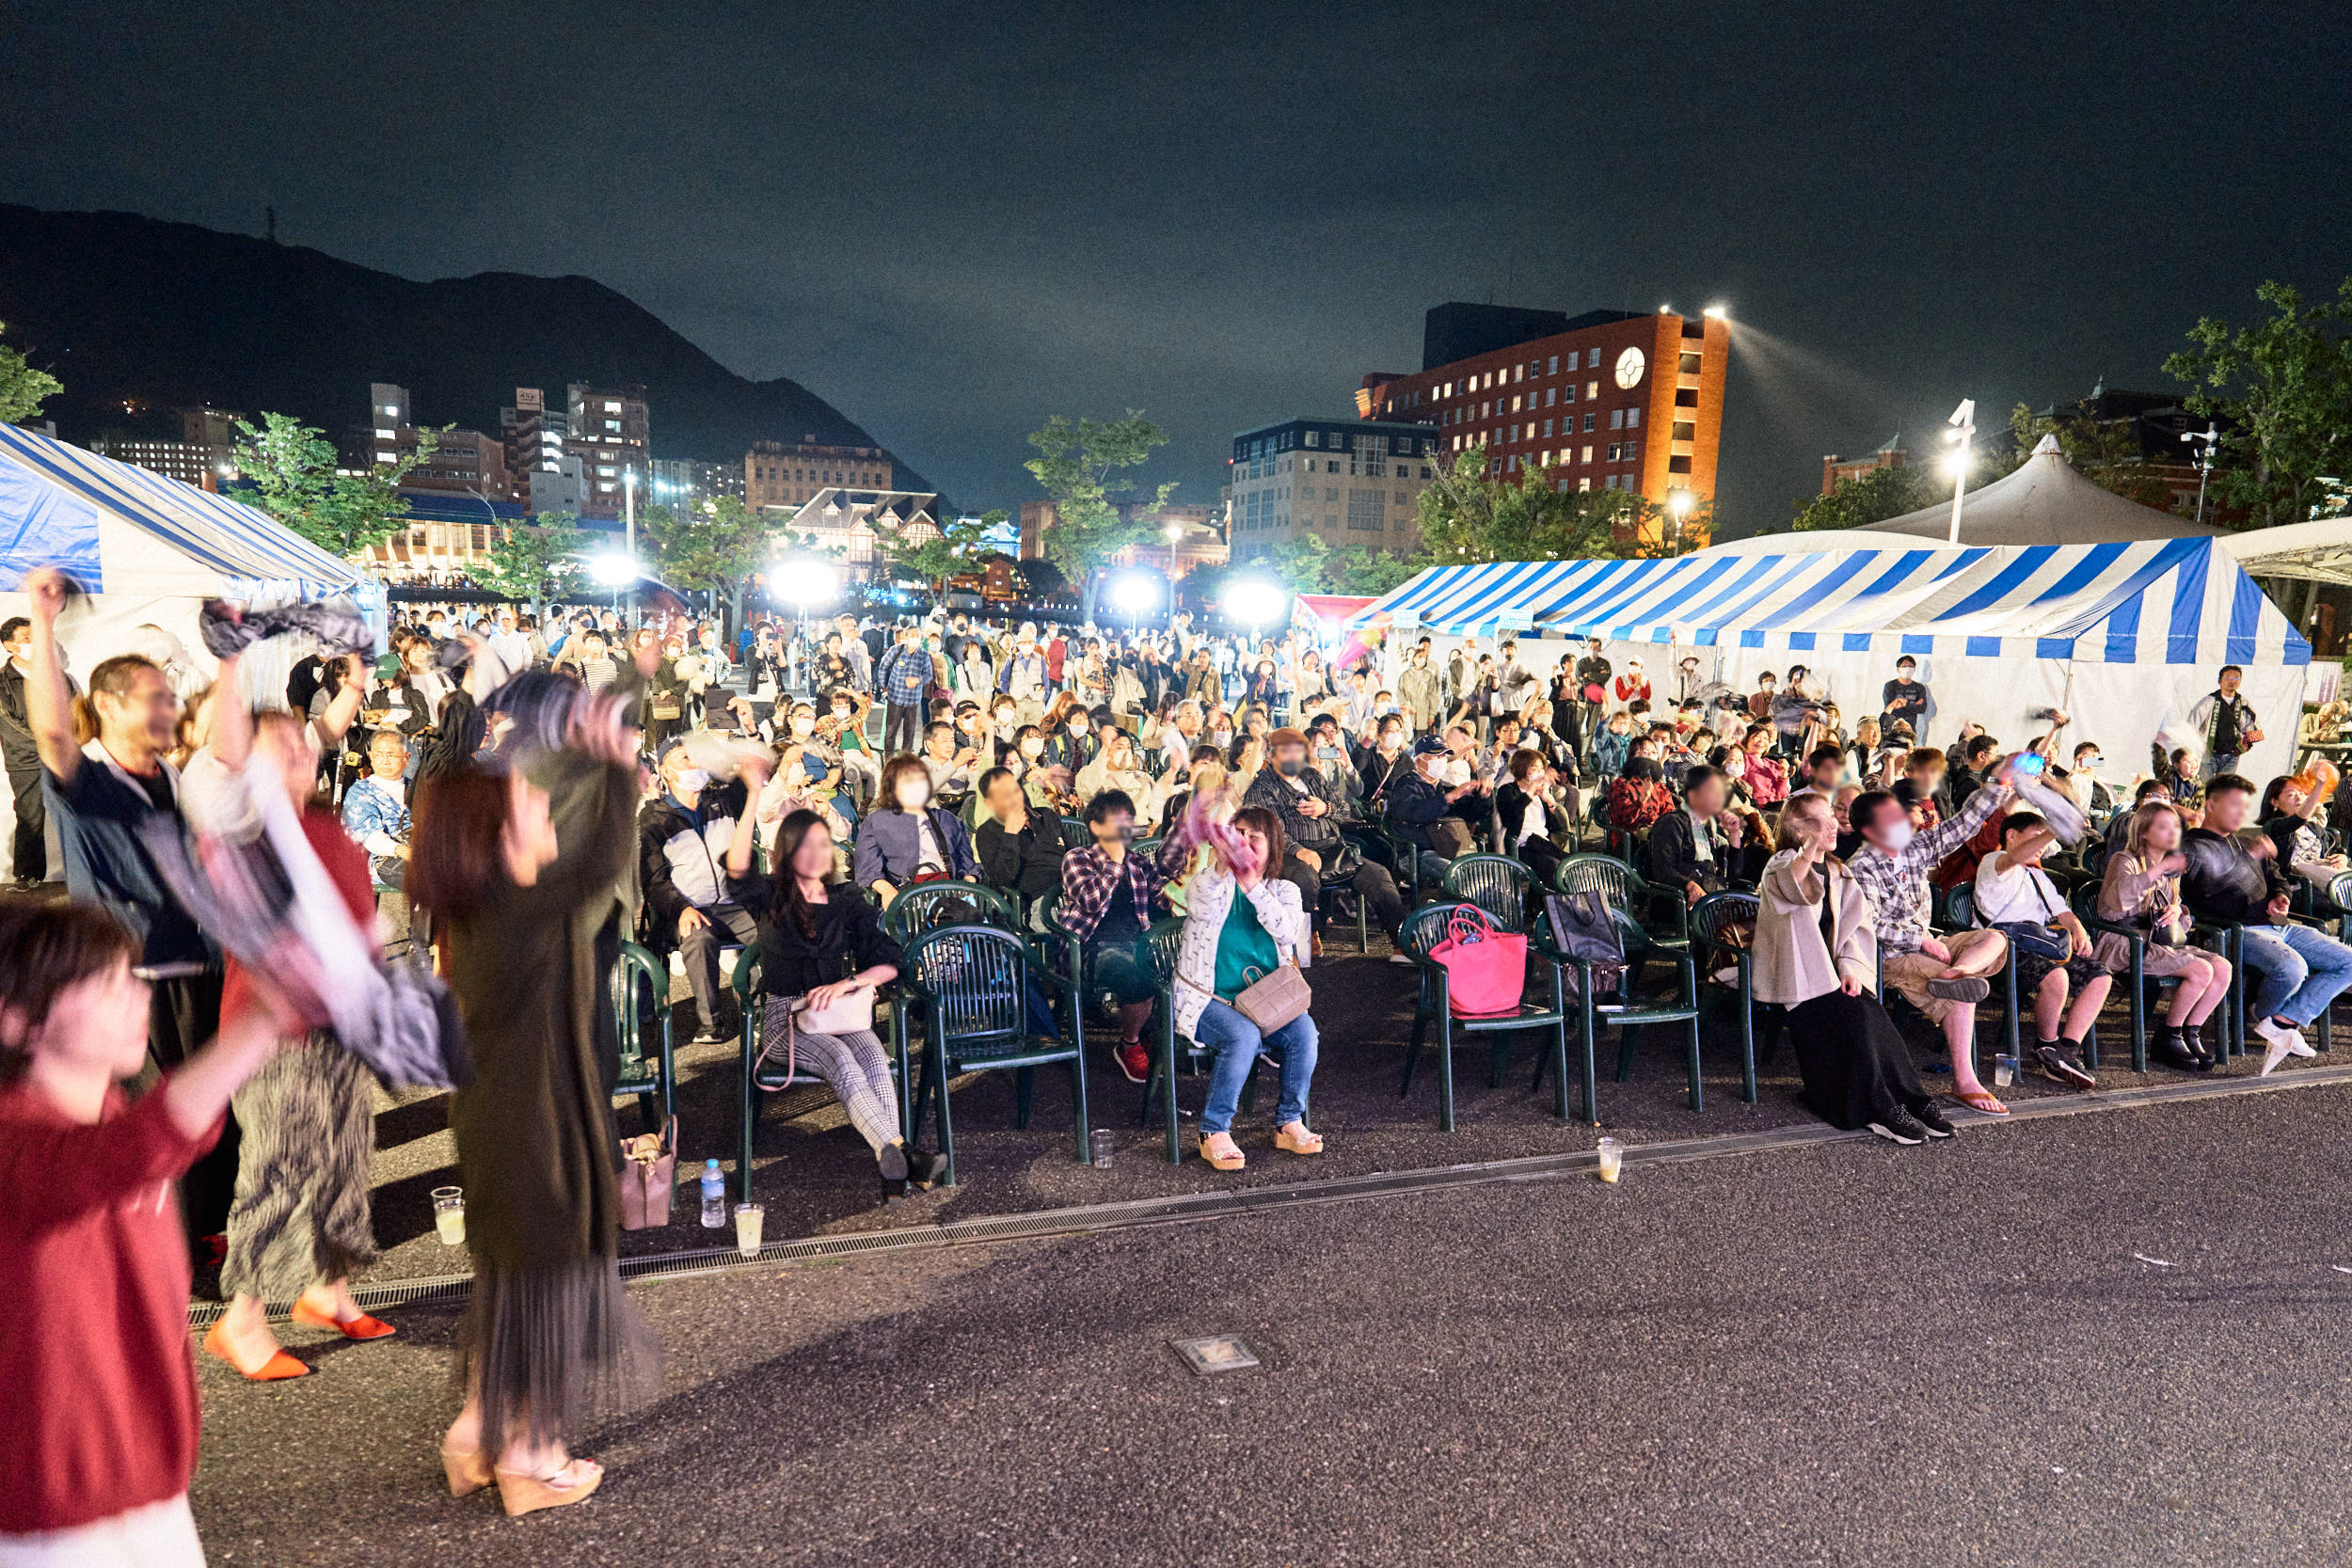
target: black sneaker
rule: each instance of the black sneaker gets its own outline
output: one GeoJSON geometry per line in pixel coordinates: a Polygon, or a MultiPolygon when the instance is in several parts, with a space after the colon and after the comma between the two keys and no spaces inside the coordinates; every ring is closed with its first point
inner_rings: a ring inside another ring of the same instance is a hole
{"type": "Polygon", "coordinates": [[[1882,1119],[1872,1120],[1867,1129],[1880,1137],[1905,1146],[1918,1146],[1931,1135],[1928,1129],[1907,1110],[1897,1108],[1887,1112],[1882,1119]]]}
{"type": "Polygon", "coordinates": [[[1956,1128],[1948,1122],[1931,1101],[1923,1101],[1912,1110],[1912,1115],[1931,1139],[1949,1139],[1956,1136],[1956,1128]]]}
{"type": "Polygon", "coordinates": [[[1970,1004],[1984,1002],[1990,994],[1990,984],[1982,978],[1972,976],[1929,979],[1925,988],[1930,996],[1970,1004]]]}
{"type": "Polygon", "coordinates": [[[2033,1059],[2043,1075],[2062,1085],[2079,1090],[2095,1087],[2095,1078],[2082,1065],[2073,1050],[2063,1042],[2036,1045],[2033,1059]]]}

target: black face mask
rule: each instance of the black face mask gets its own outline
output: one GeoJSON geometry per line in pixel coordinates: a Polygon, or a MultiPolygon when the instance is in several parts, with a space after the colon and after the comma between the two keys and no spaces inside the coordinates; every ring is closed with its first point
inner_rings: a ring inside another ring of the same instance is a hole
{"type": "Polygon", "coordinates": [[[1277,763],[1277,771],[1285,778],[1295,778],[1304,770],[1304,759],[1287,758],[1277,763]]]}

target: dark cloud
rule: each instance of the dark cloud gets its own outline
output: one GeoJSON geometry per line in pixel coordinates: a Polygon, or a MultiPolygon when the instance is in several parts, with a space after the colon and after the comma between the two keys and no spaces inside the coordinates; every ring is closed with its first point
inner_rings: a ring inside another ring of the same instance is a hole
{"type": "Polygon", "coordinates": [[[972,504],[1013,504],[1029,493],[1022,436],[1050,412],[1150,410],[1175,436],[1162,466],[1196,499],[1215,494],[1225,437],[1252,422],[1342,407],[1362,371],[1417,365],[1422,309],[1451,297],[1581,309],[1728,302],[1747,336],[1726,412],[1723,510],[1735,523],[1774,523],[1818,479],[1818,456],[1936,421],[1963,394],[1993,409],[2110,385],[2162,386],[2158,363],[2200,312],[2247,313],[2265,276],[2328,290],[2352,265],[2352,176],[2340,151],[2352,85],[2342,7],[1996,8],[1414,6],[941,6],[171,7],[98,3],[15,11],[0,42],[0,198],[55,207],[111,207],[250,231],[274,201],[285,237],[414,277],[507,269],[592,275],[628,293],[743,373],[803,380],[972,504]]]}

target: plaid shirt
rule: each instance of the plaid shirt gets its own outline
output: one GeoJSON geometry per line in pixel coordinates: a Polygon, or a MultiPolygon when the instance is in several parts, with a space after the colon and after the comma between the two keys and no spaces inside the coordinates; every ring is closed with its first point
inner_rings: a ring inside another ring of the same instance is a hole
{"type": "Polygon", "coordinates": [[[1878,941],[1883,950],[1891,954],[1919,951],[1925,937],[1930,906],[1929,873],[1947,855],[1965,845],[2004,804],[2010,792],[2002,786],[1988,784],[1977,790],[1954,818],[1916,834],[1900,854],[1889,855],[1867,842],[1847,863],[1872,907],[1878,941]]]}
{"type": "Polygon", "coordinates": [[[895,706],[921,706],[932,683],[933,668],[929,650],[919,644],[910,646],[902,644],[885,654],[881,673],[884,684],[886,703],[895,706]]]}
{"type": "Polygon", "coordinates": [[[1085,942],[1094,940],[1123,872],[1130,885],[1137,924],[1135,931],[1104,933],[1104,940],[1132,940],[1149,926],[1154,900],[1163,901],[1169,879],[1154,857],[1129,852],[1117,863],[1096,844],[1067,851],[1062,861],[1062,896],[1057,911],[1057,924],[1085,942]]]}

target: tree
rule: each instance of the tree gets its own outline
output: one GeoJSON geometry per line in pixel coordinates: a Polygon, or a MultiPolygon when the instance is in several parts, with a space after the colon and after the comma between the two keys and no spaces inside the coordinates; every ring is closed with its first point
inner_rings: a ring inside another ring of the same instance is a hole
{"type": "Polygon", "coordinates": [[[2223,432],[2211,482],[2226,504],[2242,508],[2255,528],[2307,520],[2326,498],[2325,477],[2344,475],[2352,452],[2352,277],[2346,277],[2334,300],[2307,305],[2296,288],[2274,280],[2262,285],[2256,294],[2275,314],[2252,326],[2233,329],[2226,322],[2205,317],[2187,334],[2194,347],[2167,357],[2165,372],[2194,388],[2185,401],[2191,413],[2217,421],[2223,432]]]}
{"type": "Polygon", "coordinates": [[[2013,406],[2010,420],[2012,437],[2010,451],[2000,471],[2012,472],[2024,464],[2044,436],[2056,436],[2070,464],[2086,477],[2118,496],[2161,511],[2171,507],[2169,482],[2150,468],[2131,420],[2101,420],[2082,412],[2038,415],[2022,402],[2013,406]]]}
{"type": "Polygon", "coordinates": [[[1829,494],[1800,502],[1790,529],[1804,531],[1863,528],[1950,499],[1951,482],[1931,467],[1890,467],[1839,479],[1829,494]]]}
{"type": "Polygon", "coordinates": [[[1485,447],[1469,448],[1449,466],[1441,461],[1419,500],[1422,546],[1414,560],[1415,568],[1482,562],[1658,558],[1680,554],[1706,532],[1712,508],[1703,506],[1674,525],[1665,508],[1633,491],[1556,489],[1557,470],[1539,465],[1525,466],[1515,475],[1489,472],[1485,447]]]}
{"type": "MultiPolygon", "coordinates": [[[[56,377],[32,367],[20,351],[0,344],[0,422],[14,424],[25,422],[39,415],[45,401],[62,390],[62,384],[56,377]]],[[[0,323],[0,333],[5,333],[5,323],[0,323]]]]}
{"type": "Polygon", "coordinates": [[[740,499],[723,496],[680,513],[662,503],[648,508],[641,515],[640,522],[652,544],[665,581],[675,588],[711,593],[729,606],[729,631],[742,624],[743,597],[755,571],[761,565],[776,532],[777,515],[751,508],[740,499]]]}
{"type": "Polygon", "coordinates": [[[910,540],[896,527],[878,530],[878,545],[898,573],[923,580],[936,593],[944,592],[946,579],[977,567],[988,551],[987,535],[1006,521],[1009,514],[1000,509],[977,517],[949,517],[918,539],[910,540]]]}
{"type": "Polygon", "coordinates": [[[1145,515],[1165,504],[1176,487],[1172,483],[1161,485],[1152,505],[1136,509],[1134,521],[1120,519],[1112,499],[1135,488],[1136,481],[1127,472],[1146,462],[1153,449],[1168,441],[1165,432],[1132,409],[1123,420],[1104,422],[1056,415],[1027,438],[1041,455],[1024,464],[1051,499],[1057,517],[1042,536],[1046,555],[1080,593],[1082,619],[1090,625],[1094,619],[1097,570],[1109,556],[1150,532],[1155,525],[1145,515]]]}
{"type": "Polygon", "coordinates": [[[1320,591],[1338,594],[1379,596],[1407,581],[1422,568],[1418,561],[1359,544],[1335,550],[1324,564],[1320,591]]]}
{"type": "Polygon", "coordinates": [[[335,555],[353,560],[405,528],[405,506],[397,486],[437,449],[438,433],[431,428],[418,428],[416,449],[390,464],[375,466],[358,475],[337,475],[335,450],[318,429],[302,425],[294,416],[264,412],[261,428],[241,420],[238,425],[238,467],[256,488],[251,496],[239,495],[302,537],[335,555]]]}
{"type": "Polygon", "coordinates": [[[1042,558],[1034,558],[1017,562],[1016,572],[1025,588],[1032,595],[1044,596],[1067,590],[1069,583],[1061,569],[1049,560],[1042,558]]]}
{"type": "Polygon", "coordinates": [[[583,539],[571,514],[550,514],[536,523],[507,526],[501,529],[490,553],[488,569],[484,575],[485,585],[514,599],[530,603],[535,611],[543,613],[546,603],[564,597],[582,567],[583,539]]]}

